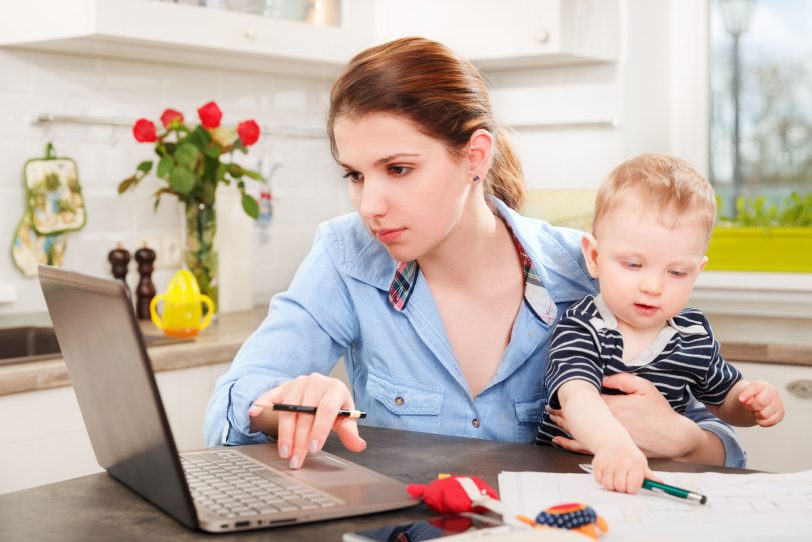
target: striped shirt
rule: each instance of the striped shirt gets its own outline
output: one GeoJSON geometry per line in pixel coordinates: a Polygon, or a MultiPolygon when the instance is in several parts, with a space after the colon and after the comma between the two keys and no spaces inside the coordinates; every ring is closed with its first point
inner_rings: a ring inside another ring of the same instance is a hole
{"type": "MultiPolygon", "coordinates": [[[[675,411],[682,414],[693,397],[708,405],[719,405],[723,403],[729,391],[743,377],[737,369],[724,361],[719,352],[719,344],[714,338],[708,321],[700,311],[687,308],[671,319],[647,349],[631,360],[623,361],[623,338],[617,329],[616,320],[600,295],[586,297],[571,306],[564,314],[553,334],[545,380],[551,408],[560,408],[557,392],[561,385],[570,380],[584,380],[592,384],[603,393],[620,393],[612,389],[602,389],[602,377],[623,372],[628,372],[649,380],[663,395],[675,411]]],[[[550,444],[554,436],[570,436],[553,423],[545,411],[536,436],[536,444],[550,444]]]]}

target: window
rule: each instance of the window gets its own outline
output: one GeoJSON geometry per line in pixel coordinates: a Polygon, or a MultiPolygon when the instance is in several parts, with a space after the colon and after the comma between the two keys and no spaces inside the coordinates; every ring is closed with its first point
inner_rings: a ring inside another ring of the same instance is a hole
{"type": "Polygon", "coordinates": [[[711,73],[710,178],[721,200],[720,214],[734,216],[736,198],[740,196],[752,199],[763,195],[769,204],[780,205],[793,191],[804,197],[812,192],[812,33],[809,23],[812,19],[812,0],[713,0],[710,5],[710,67],[711,73]]]}

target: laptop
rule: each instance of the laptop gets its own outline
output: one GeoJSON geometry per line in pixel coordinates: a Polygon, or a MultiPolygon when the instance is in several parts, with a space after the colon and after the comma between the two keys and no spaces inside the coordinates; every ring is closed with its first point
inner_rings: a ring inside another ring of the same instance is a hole
{"type": "Polygon", "coordinates": [[[325,451],[308,458],[303,469],[289,470],[287,461],[279,458],[275,444],[265,444],[204,449],[178,453],[126,286],[121,281],[94,277],[47,266],[39,266],[39,278],[53,324],[98,463],[122,483],[185,526],[215,533],[279,526],[366,514],[414,506],[417,502],[406,493],[406,485],[325,451]]]}

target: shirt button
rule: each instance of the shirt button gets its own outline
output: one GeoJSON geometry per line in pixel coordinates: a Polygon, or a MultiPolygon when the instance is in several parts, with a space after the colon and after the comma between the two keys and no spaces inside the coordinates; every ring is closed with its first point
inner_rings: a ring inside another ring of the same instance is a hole
{"type": "Polygon", "coordinates": [[[474,428],[479,428],[480,426],[480,421],[478,418],[474,418],[471,423],[474,428]]]}
{"type": "Polygon", "coordinates": [[[394,402],[397,406],[401,406],[405,403],[404,399],[400,396],[396,396],[398,397],[395,397],[394,402]]]}

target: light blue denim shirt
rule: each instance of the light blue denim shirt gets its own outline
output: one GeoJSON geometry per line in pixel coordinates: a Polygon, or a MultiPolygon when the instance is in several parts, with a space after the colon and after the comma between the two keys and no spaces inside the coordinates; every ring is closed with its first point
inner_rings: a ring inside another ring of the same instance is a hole
{"type": "MultiPolygon", "coordinates": [[[[314,246],[298,270],[288,290],[273,297],[267,317],[241,348],[228,372],[219,379],[209,404],[205,424],[206,445],[212,446],[267,442],[266,434],[250,431],[247,411],[257,396],[289,379],[313,372],[328,374],[343,354],[356,409],[367,411],[366,425],[513,442],[532,443],[548,396],[543,384],[552,325],[570,304],[588,294],[596,294],[596,285],[585,269],[580,250],[581,233],[519,215],[495,198],[495,207],[530,260],[541,287],[532,289],[526,272],[525,300],[515,321],[510,340],[495,375],[476,397],[471,396],[446,334],[438,308],[418,268],[409,288],[407,301],[400,310],[388,299],[398,265],[372,236],[355,212],[321,224],[314,246]]],[[[712,415],[698,402],[684,414],[721,438],[725,446],[727,466],[743,466],[746,458],[731,429],[712,415]]]]}

